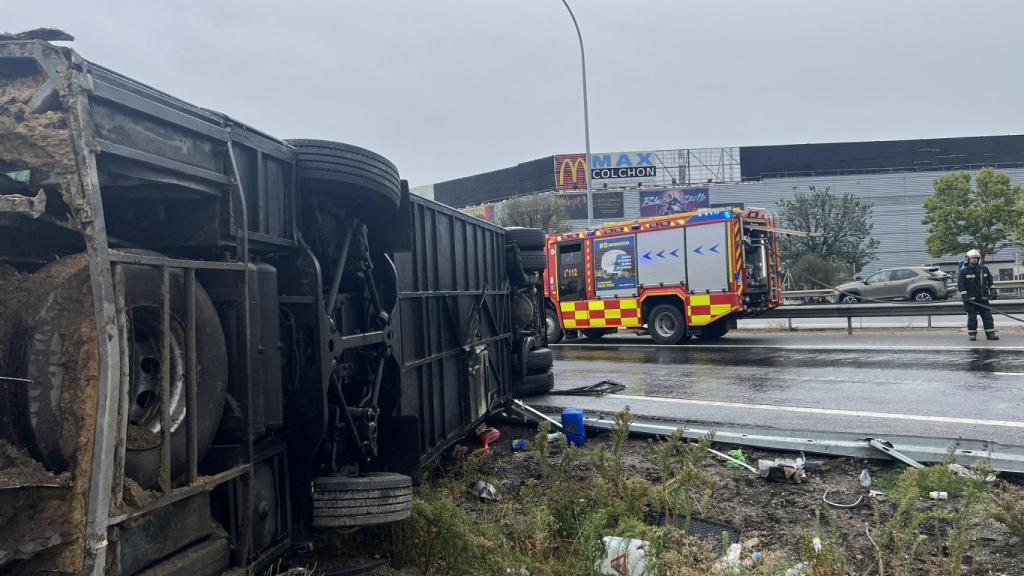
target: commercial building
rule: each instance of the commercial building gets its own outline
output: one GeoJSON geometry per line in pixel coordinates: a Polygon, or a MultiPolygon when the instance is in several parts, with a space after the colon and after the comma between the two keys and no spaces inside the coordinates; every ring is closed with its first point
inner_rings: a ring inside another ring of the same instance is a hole
{"type": "MultiPolygon", "coordinates": [[[[915,140],[642,151],[592,154],[594,165],[591,169],[595,222],[626,219],[709,206],[756,206],[774,209],[778,202],[799,192],[827,188],[837,195],[849,193],[873,203],[873,236],[880,242],[876,257],[862,272],[896,266],[919,265],[937,262],[926,253],[923,199],[932,194],[933,181],[947,171],[975,171],[991,166],[1007,172],[1014,184],[1024,184],[1024,135],[1009,135],[915,140]]],[[[512,167],[417,188],[413,191],[485,218],[491,218],[504,199],[544,193],[560,194],[573,227],[585,227],[587,210],[585,190],[586,159],[584,154],[561,154],[525,162],[512,167]]],[[[1021,273],[1017,251],[1009,248],[992,258],[1014,263],[1014,275],[1021,273]]]]}

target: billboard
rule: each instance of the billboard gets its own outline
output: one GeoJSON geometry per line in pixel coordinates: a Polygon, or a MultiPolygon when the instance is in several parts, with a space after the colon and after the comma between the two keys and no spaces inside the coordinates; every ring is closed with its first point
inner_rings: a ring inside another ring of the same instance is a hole
{"type": "Polygon", "coordinates": [[[571,220],[583,220],[587,219],[587,199],[585,193],[570,193],[558,196],[562,202],[566,215],[566,219],[571,220]]]}
{"type": "Polygon", "coordinates": [[[563,154],[554,156],[554,163],[556,191],[586,190],[586,154],[563,154]]]}
{"type": "MultiPolygon", "coordinates": [[[[628,181],[621,185],[631,185],[635,183],[651,183],[656,180],[658,174],[656,162],[654,158],[656,152],[618,152],[615,153],[592,154],[590,171],[592,184],[598,182],[623,179],[628,181]]],[[[610,187],[617,183],[609,183],[610,187]]]]}
{"type": "Polygon", "coordinates": [[[612,219],[622,219],[624,216],[624,207],[623,192],[619,191],[614,191],[610,192],[592,192],[594,203],[593,216],[595,220],[602,221],[612,219]]]}
{"type": "Polygon", "coordinates": [[[687,212],[709,207],[709,190],[706,186],[698,188],[674,188],[643,190],[639,191],[640,205],[640,217],[648,217],[687,212]]]}
{"type": "Polygon", "coordinates": [[[615,238],[601,239],[593,241],[594,251],[593,257],[595,289],[598,297],[615,296],[621,297],[635,295],[637,286],[637,275],[635,251],[636,241],[635,235],[615,238]]]}

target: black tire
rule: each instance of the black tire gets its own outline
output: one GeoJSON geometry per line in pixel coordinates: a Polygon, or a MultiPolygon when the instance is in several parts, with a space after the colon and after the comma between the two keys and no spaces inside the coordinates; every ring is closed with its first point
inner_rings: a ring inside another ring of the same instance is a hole
{"type": "Polygon", "coordinates": [[[542,230],[534,228],[510,227],[505,229],[505,238],[506,244],[517,244],[522,251],[534,251],[538,250],[543,251],[546,245],[546,235],[542,230]]]}
{"type": "Polygon", "coordinates": [[[522,398],[546,394],[554,388],[554,378],[551,371],[534,374],[529,374],[520,381],[512,383],[512,393],[515,398],[522,398]]]}
{"type": "Polygon", "coordinates": [[[850,293],[840,294],[839,299],[839,304],[854,304],[862,302],[862,300],[860,296],[856,294],[850,293]]]}
{"type": "Polygon", "coordinates": [[[545,319],[547,334],[547,339],[549,344],[556,344],[560,342],[564,339],[564,333],[558,315],[553,308],[545,306],[545,319]]]}
{"type": "Polygon", "coordinates": [[[316,478],[313,482],[313,526],[319,528],[370,526],[402,520],[410,517],[412,508],[412,479],[408,476],[393,473],[377,472],[354,477],[338,476],[316,478]]]}
{"type": "Polygon", "coordinates": [[[726,335],[729,328],[725,318],[723,318],[702,327],[698,336],[698,339],[702,341],[715,341],[720,339],[726,335]]]}
{"type": "Polygon", "coordinates": [[[660,304],[653,309],[648,320],[648,331],[656,343],[664,345],[672,345],[680,343],[687,337],[685,319],[682,312],[678,306],[671,304],[660,304]]]}
{"type": "Polygon", "coordinates": [[[542,272],[546,269],[547,261],[546,253],[542,250],[538,251],[534,250],[520,250],[520,256],[523,271],[527,273],[542,272]]]}
{"type": "MultiPolygon", "coordinates": [[[[25,286],[27,292],[16,338],[7,337],[6,364],[32,382],[22,389],[26,394],[21,400],[26,424],[19,427],[31,451],[51,470],[64,470],[78,442],[69,443],[88,414],[73,409],[86,401],[83,395],[90,379],[97,378],[95,332],[86,255],[74,255],[42,268],[25,286]],[[37,397],[61,399],[57,405],[27,401],[37,397]],[[32,283],[44,282],[46,287],[32,294],[32,283]],[[18,339],[25,344],[10,347],[18,339]],[[56,335],[76,335],[62,338],[56,335]]],[[[130,315],[125,342],[129,357],[123,360],[129,371],[129,426],[125,462],[126,475],[147,489],[158,486],[161,437],[159,430],[159,388],[152,388],[159,385],[159,358],[158,349],[161,272],[149,266],[124,265],[126,300],[130,315]]],[[[228,361],[223,331],[211,300],[201,286],[196,286],[197,390],[197,442],[200,459],[211,444],[221,419],[226,394],[228,361]]],[[[184,393],[184,275],[181,270],[170,269],[170,304],[172,336],[172,396],[178,399],[171,406],[172,425],[171,452],[172,476],[178,478],[186,472],[186,421],[184,393]]]]}
{"type": "Polygon", "coordinates": [[[382,200],[390,209],[397,209],[401,201],[401,182],[396,166],[381,155],[357,146],[331,141],[307,139],[296,139],[286,141],[297,150],[297,161],[298,177],[302,185],[324,188],[330,192],[345,195],[355,200],[372,199],[382,200]]]}
{"type": "Polygon", "coordinates": [[[534,372],[547,371],[553,366],[553,359],[551,350],[546,348],[539,349],[531,350],[527,353],[526,364],[526,368],[528,373],[534,372]]]}
{"type": "Polygon", "coordinates": [[[911,300],[918,302],[931,302],[936,300],[936,296],[931,290],[925,289],[920,289],[914,291],[911,296],[911,300]]]}

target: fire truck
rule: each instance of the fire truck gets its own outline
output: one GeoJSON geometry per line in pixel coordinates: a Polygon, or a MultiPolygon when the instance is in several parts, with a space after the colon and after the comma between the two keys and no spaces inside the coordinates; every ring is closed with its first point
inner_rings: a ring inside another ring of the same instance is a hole
{"type": "Polygon", "coordinates": [[[586,338],[596,339],[622,328],[648,332],[658,344],[679,344],[693,339],[714,340],[723,337],[739,318],[757,315],[782,304],[779,250],[780,230],[772,213],[760,208],[730,209],[703,210],[606,224],[585,230],[547,236],[546,248],[548,263],[544,284],[548,341],[559,342],[569,330],[581,331],[586,338]]]}

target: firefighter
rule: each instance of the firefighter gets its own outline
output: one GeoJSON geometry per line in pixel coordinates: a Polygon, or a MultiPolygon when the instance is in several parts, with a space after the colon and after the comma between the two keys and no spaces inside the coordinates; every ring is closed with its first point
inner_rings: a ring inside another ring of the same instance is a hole
{"type": "Polygon", "coordinates": [[[991,273],[986,266],[981,263],[981,253],[975,249],[971,249],[967,254],[967,262],[958,273],[957,287],[968,315],[968,328],[969,340],[973,341],[977,340],[977,315],[981,315],[987,340],[999,340],[995,332],[993,318],[991,312],[988,308],[989,295],[993,282],[991,273]]]}

